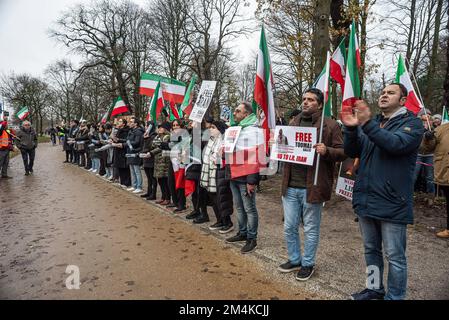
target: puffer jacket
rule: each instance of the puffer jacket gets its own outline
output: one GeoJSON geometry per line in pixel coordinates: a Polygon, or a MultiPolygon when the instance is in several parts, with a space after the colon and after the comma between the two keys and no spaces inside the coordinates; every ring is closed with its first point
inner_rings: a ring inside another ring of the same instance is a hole
{"type": "Polygon", "coordinates": [[[163,135],[157,135],[154,139],[150,151],[154,159],[154,175],[156,179],[159,178],[168,177],[169,166],[170,160],[170,151],[165,151],[161,149],[161,143],[169,143],[170,139],[170,134],[165,134],[163,135]]]}
{"type": "Polygon", "coordinates": [[[140,126],[129,131],[126,143],[122,144],[126,147],[127,163],[129,165],[141,165],[141,159],[138,154],[142,151],[143,141],[144,130],[140,126]]]}
{"type": "Polygon", "coordinates": [[[232,193],[230,187],[230,180],[226,179],[226,171],[224,167],[218,166],[216,173],[216,184],[217,190],[216,195],[216,199],[219,211],[221,216],[227,216],[232,215],[233,211],[233,198],[232,193]]]}

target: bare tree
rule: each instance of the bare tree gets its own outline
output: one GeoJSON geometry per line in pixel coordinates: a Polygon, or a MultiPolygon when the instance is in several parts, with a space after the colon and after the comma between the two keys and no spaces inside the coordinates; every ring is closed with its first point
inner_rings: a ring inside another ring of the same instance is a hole
{"type": "Polygon", "coordinates": [[[126,69],[124,63],[129,50],[129,26],[132,20],[136,15],[132,14],[139,10],[137,5],[129,1],[124,1],[117,3],[104,0],[93,2],[89,6],[83,5],[78,5],[64,13],[62,17],[56,21],[56,28],[50,31],[51,35],[76,52],[86,55],[94,63],[81,66],[80,73],[89,68],[100,65],[104,65],[112,70],[118,85],[118,92],[122,97],[125,103],[129,104],[128,94],[126,88],[125,73],[126,69]]]}

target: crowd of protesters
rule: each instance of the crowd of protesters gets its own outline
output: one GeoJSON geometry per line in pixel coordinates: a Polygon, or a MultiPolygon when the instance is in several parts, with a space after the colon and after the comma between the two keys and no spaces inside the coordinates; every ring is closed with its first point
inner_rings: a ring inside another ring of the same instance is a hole
{"type": "MultiPolygon", "coordinates": [[[[318,180],[314,181],[317,161],[311,166],[283,162],[281,187],[284,218],[284,234],[287,247],[288,260],[277,268],[282,273],[296,272],[296,280],[306,281],[313,275],[320,236],[321,213],[324,203],[330,200],[333,189],[336,164],[350,157],[359,161],[353,194],[353,207],[358,218],[364,246],[367,270],[377,269],[378,281],[369,282],[370,273],[364,290],[350,296],[357,300],[386,299],[405,299],[407,283],[406,239],[407,225],[413,223],[413,200],[414,186],[421,173],[425,178],[425,190],[432,197],[441,190],[446,199],[447,228],[436,235],[441,238],[449,238],[449,124],[441,124],[441,117],[424,112],[416,116],[405,108],[407,89],[402,85],[394,83],[384,88],[378,101],[381,114],[373,116],[366,102],[358,100],[353,108],[342,108],[341,123],[329,118],[321,119],[324,96],[318,89],[308,89],[304,95],[301,111],[296,110],[287,122],[284,118],[277,119],[277,124],[294,126],[323,128],[320,142],[314,146],[319,157],[318,180]],[[384,253],[388,266],[388,284],[383,286],[384,253]],[[300,238],[299,226],[304,228],[303,247],[300,238]]],[[[202,123],[181,119],[158,123],[151,121],[143,123],[135,117],[122,117],[114,123],[89,124],[85,121],[72,120],[68,128],[58,127],[55,131],[55,137],[60,134],[66,157],[64,162],[79,166],[147,200],[166,207],[174,213],[185,212],[188,207],[186,199],[190,198],[192,210],[184,217],[196,224],[210,222],[207,206],[212,207],[216,220],[208,227],[225,235],[235,229],[231,217],[236,211],[237,233],[227,238],[226,242],[244,242],[241,253],[250,253],[257,248],[259,217],[255,194],[262,175],[257,172],[232,177],[227,155],[223,152],[224,136],[229,124],[206,116],[202,123]],[[142,167],[145,174],[147,190],[143,190],[142,167]],[[194,143],[196,131],[200,137],[200,143],[194,143]]],[[[18,132],[26,173],[32,173],[34,150],[37,144],[27,123],[18,132]]],[[[243,102],[233,111],[234,120],[242,129],[258,127],[258,119],[249,103],[243,102]]],[[[6,133],[4,122],[0,128],[0,163],[4,166],[5,148],[11,148],[12,140],[6,133]]],[[[1,176],[6,177],[6,170],[1,176]]]]}

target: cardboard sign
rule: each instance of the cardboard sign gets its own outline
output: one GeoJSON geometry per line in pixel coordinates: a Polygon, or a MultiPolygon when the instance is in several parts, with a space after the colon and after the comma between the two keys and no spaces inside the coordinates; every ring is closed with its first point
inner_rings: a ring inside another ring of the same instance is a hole
{"type": "Polygon", "coordinates": [[[276,126],[274,140],[275,138],[275,143],[272,148],[271,157],[270,155],[271,160],[274,160],[312,166],[314,161],[315,154],[315,150],[313,147],[317,142],[317,128],[311,127],[280,126],[276,126]]]}
{"type": "Polygon", "coordinates": [[[197,99],[190,115],[189,119],[194,121],[201,122],[204,116],[207,111],[211,101],[212,100],[216,85],[217,81],[209,81],[203,80],[197,99]]]}
{"type": "Polygon", "coordinates": [[[234,150],[239,136],[242,128],[239,126],[229,127],[225,132],[224,143],[224,152],[227,153],[232,153],[234,150]]]}
{"type": "Polygon", "coordinates": [[[341,196],[347,199],[352,201],[353,195],[353,189],[356,177],[355,171],[356,169],[358,160],[349,158],[340,164],[340,169],[338,179],[337,178],[336,194],[341,196]]]}

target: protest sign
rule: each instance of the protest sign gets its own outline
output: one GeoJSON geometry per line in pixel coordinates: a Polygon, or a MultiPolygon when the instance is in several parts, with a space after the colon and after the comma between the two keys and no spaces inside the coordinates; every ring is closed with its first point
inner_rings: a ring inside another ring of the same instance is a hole
{"type": "Polygon", "coordinates": [[[229,127],[225,132],[224,145],[224,151],[225,153],[229,153],[233,152],[239,136],[242,128],[239,126],[229,127]]]}
{"type": "Polygon", "coordinates": [[[355,170],[357,166],[358,159],[347,158],[344,162],[341,163],[338,177],[337,182],[336,190],[336,194],[341,196],[349,200],[352,200],[353,189],[356,177],[355,170]]]}
{"type": "Polygon", "coordinates": [[[216,85],[216,81],[206,81],[205,79],[202,83],[197,99],[190,115],[189,119],[194,121],[201,122],[208,108],[213,97],[216,85]]]}
{"type": "Polygon", "coordinates": [[[312,166],[314,161],[315,154],[315,150],[313,147],[317,142],[317,128],[311,127],[280,126],[276,126],[274,140],[275,138],[275,144],[273,145],[270,159],[275,160],[312,166]]]}

